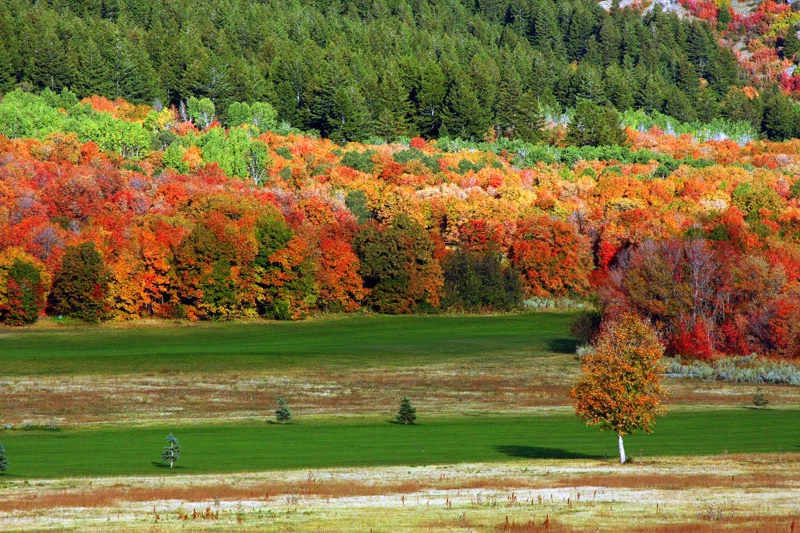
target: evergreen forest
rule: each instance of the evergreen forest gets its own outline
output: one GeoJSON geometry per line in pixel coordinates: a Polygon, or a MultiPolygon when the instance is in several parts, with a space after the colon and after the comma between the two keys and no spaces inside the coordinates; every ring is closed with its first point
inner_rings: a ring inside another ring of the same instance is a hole
{"type": "Polygon", "coordinates": [[[496,136],[545,141],[541,126],[544,119],[556,119],[583,100],[622,111],[632,109],[662,113],[684,123],[717,119],[746,120],[769,138],[791,137],[795,126],[776,127],[775,110],[797,116],[782,91],[768,91],[754,100],[737,90],[748,84],[731,47],[721,45],[714,27],[697,17],[679,17],[656,6],[645,12],[615,5],[607,12],[595,0],[306,0],[144,1],[1,0],[0,13],[0,92],[19,86],[31,91],[71,89],[79,98],[95,95],[164,107],[183,105],[192,97],[213,101],[219,120],[225,124],[234,102],[269,102],[284,124],[342,142],[378,138],[390,141],[403,137],[437,138],[447,136],[475,140],[496,136]]]}

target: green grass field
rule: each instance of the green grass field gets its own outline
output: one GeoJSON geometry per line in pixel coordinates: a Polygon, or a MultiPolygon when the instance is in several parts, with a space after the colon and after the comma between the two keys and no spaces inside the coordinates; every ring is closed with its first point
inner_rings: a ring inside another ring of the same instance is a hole
{"type": "Polygon", "coordinates": [[[360,315],[301,322],[224,323],[161,327],[61,327],[19,330],[8,329],[0,330],[0,376],[63,374],[116,374],[202,371],[211,372],[278,369],[289,367],[306,367],[340,369],[382,366],[398,367],[436,363],[459,359],[483,359],[493,357],[525,357],[574,352],[575,342],[567,334],[571,313],[535,313],[497,316],[390,316],[360,315]]]}
{"type": "MultiPolygon", "coordinates": [[[[519,461],[522,466],[528,459],[601,458],[616,461],[616,436],[586,427],[572,415],[512,417],[484,416],[426,420],[423,414],[416,426],[403,426],[380,420],[364,418],[302,421],[285,425],[249,422],[236,425],[187,425],[177,422],[169,426],[86,429],[3,431],[0,436],[6,447],[10,466],[5,478],[45,478],[77,476],[156,475],[174,473],[192,474],[356,466],[439,464],[492,461],[519,461]],[[181,459],[172,471],[160,464],[160,454],[170,430],[179,438],[182,449],[181,459]]],[[[676,412],[658,420],[653,435],[637,434],[626,438],[626,450],[632,458],[649,456],[800,451],[800,410],[757,410],[743,408],[735,410],[676,412]]]]}

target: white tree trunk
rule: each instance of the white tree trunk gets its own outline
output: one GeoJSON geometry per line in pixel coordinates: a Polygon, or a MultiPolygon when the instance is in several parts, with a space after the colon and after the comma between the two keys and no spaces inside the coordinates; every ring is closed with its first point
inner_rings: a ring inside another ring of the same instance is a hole
{"type": "Polygon", "coordinates": [[[623,435],[620,433],[618,436],[619,451],[620,457],[620,463],[624,463],[626,462],[626,458],[624,446],[623,441],[623,435]]]}

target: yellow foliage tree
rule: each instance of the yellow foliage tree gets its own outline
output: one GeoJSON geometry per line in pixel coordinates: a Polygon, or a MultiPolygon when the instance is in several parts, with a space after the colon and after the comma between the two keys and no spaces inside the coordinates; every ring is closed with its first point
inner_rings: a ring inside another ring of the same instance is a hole
{"type": "Polygon", "coordinates": [[[584,357],[582,363],[582,375],[569,393],[575,402],[576,414],[589,425],[598,425],[602,431],[612,431],[617,432],[621,464],[626,461],[623,437],[639,429],[650,433],[656,416],[665,412],[661,402],[663,391],[660,383],[662,375],[660,362],[664,349],[651,325],[634,314],[624,314],[617,320],[606,325],[597,340],[595,352],[584,357]]]}

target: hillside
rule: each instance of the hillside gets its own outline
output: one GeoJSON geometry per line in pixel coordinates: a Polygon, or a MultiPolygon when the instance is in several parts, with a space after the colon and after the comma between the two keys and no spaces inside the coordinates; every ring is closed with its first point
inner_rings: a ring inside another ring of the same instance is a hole
{"type": "MultiPolygon", "coordinates": [[[[753,8],[688,1],[679,6],[601,6],[589,1],[486,2],[381,0],[364,4],[319,2],[136,3],[26,2],[6,0],[0,16],[0,90],[5,90],[0,103],[0,322],[17,325],[34,322],[42,313],[91,321],[148,317],[217,320],[254,317],[299,319],[321,312],[492,312],[588,301],[607,317],[631,308],[649,317],[663,332],[669,353],[709,359],[718,353],[800,355],[800,317],[797,140],[775,143],[757,138],[792,139],[800,134],[800,115],[787,76],[775,70],[793,62],[791,34],[798,17],[790,7],[764,2],[753,8]]],[[[587,316],[583,336],[589,337],[598,317],[587,316]]]]}
{"type": "Polygon", "coordinates": [[[0,93],[18,86],[33,90],[70,88],[80,98],[96,95],[138,103],[180,106],[192,97],[211,99],[224,122],[233,102],[269,102],[277,111],[279,120],[302,130],[313,130],[338,142],[420,136],[427,138],[450,136],[480,140],[489,135],[541,141],[538,124],[543,116],[556,117],[582,99],[624,110],[660,111],[681,121],[748,120],[772,139],[789,137],[792,133],[762,125],[763,110],[787,103],[757,96],[755,104],[741,99],[736,89],[751,82],[737,71],[737,57],[730,47],[720,45],[709,24],[657,8],[645,14],[633,8],[603,10],[594,0],[501,0],[476,2],[464,0],[385,0],[354,2],[276,0],[264,3],[244,1],[106,2],[2,0],[0,7],[0,93]]]}
{"type": "Polygon", "coordinates": [[[96,320],[153,316],[222,319],[255,316],[296,319],[318,311],[351,311],[361,308],[397,313],[450,309],[478,311],[512,309],[525,299],[533,306],[539,299],[598,296],[606,312],[633,307],[662,325],[671,353],[767,353],[793,357],[798,351],[795,316],[800,313],[797,162],[800,141],[770,142],[695,141],[691,135],[667,135],[655,127],[643,133],[629,128],[624,132],[626,147],[552,147],[505,140],[477,145],[444,139],[432,143],[416,137],[409,144],[341,145],[292,133],[261,132],[251,124],[225,130],[215,124],[203,131],[173,112],[95,98],[79,103],[70,93],[34,95],[17,92],[8,94],[0,107],[0,123],[38,132],[42,140],[2,138],[0,234],[3,321],[10,323],[32,322],[45,304],[50,313],[96,320]],[[164,149],[157,149],[166,132],[172,142],[164,149]]]}

